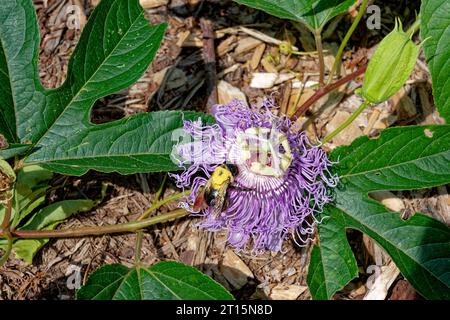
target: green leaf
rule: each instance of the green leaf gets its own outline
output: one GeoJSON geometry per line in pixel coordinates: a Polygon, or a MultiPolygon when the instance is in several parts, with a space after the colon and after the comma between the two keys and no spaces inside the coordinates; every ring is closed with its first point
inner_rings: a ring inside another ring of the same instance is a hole
{"type": "Polygon", "coordinates": [[[450,39],[450,18],[448,13],[450,12],[450,2],[446,0],[423,0],[421,6],[421,38],[425,40],[424,45],[424,50],[428,65],[431,73],[433,85],[433,95],[438,109],[441,116],[445,119],[447,123],[450,123],[450,80],[448,75],[450,74],[450,43],[448,39],[450,39]]]}
{"type": "Polygon", "coordinates": [[[22,168],[17,174],[18,185],[19,184],[26,186],[29,190],[33,190],[41,186],[46,185],[49,180],[53,178],[53,173],[37,165],[32,165],[22,168]]]}
{"type": "Polygon", "coordinates": [[[31,1],[1,0],[0,5],[0,116],[0,131],[10,143],[19,142],[17,131],[25,132],[28,125],[31,131],[34,123],[29,123],[33,112],[37,114],[42,106],[45,98],[42,93],[42,87],[38,79],[37,58],[39,47],[39,34],[35,12],[31,1]],[[16,126],[18,122],[24,123],[22,130],[16,126]]]}
{"type": "MultiPolygon", "coordinates": [[[[53,177],[53,173],[38,166],[28,166],[21,169],[17,174],[17,178],[14,196],[14,204],[12,212],[13,221],[11,225],[15,228],[21,230],[53,230],[63,221],[75,213],[87,211],[93,208],[100,201],[87,200],[65,200],[53,203],[47,206],[42,208],[46,198],[46,194],[49,188],[49,180],[53,177]]],[[[48,239],[17,239],[13,245],[13,249],[18,257],[31,264],[34,256],[40,248],[48,242],[48,239]]],[[[4,214],[4,208],[0,207],[0,222],[3,218],[4,214]]],[[[5,247],[6,241],[0,240],[0,247],[5,247]]]]}
{"type": "Polygon", "coordinates": [[[447,226],[427,216],[417,213],[407,221],[403,221],[397,213],[389,211],[383,206],[360,192],[338,191],[336,195],[338,202],[335,208],[329,208],[326,213],[330,215],[319,228],[320,240],[320,245],[314,247],[309,268],[308,281],[313,298],[318,299],[329,299],[349,282],[357,276],[356,261],[353,255],[349,256],[351,252],[339,246],[347,246],[345,228],[353,228],[365,233],[373,239],[387,251],[403,275],[417,290],[420,294],[428,299],[450,299],[450,231],[447,226]]]}
{"type": "Polygon", "coordinates": [[[8,159],[22,154],[26,152],[30,147],[30,145],[24,144],[10,144],[8,148],[6,149],[1,149],[0,152],[0,158],[4,159],[8,159]]]}
{"type": "MultiPolygon", "coordinates": [[[[56,202],[38,211],[29,222],[18,230],[52,230],[63,221],[72,215],[76,213],[88,211],[94,207],[95,202],[91,200],[63,200],[65,201],[56,202]]],[[[34,257],[38,250],[44,246],[50,239],[21,239],[14,242],[13,249],[17,256],[30,264],[31,264],[34,257]]]]}
{"type": "MultiPolygon", "coordinates": [[[[12,208],[12,212],[11,219],[13,220],[12,227],[17,227],[23,218],[24,218],[45,201],[45,193],[49,188],[48,181],[52,178],[53,174],[50,172],[38,166],[27,166],[18,171],[14,192],[14,204],[12,208]]],[[[0,221],[2,221],[4,214],[4,208],[0,203],[0,221]]]]}
{"type": "Polygon", "coordinates": [[[33,152],[25,160],[25,164],[38,164],[50,170],[66,174],[81,175],[92,169],[107,172],[115,171],[125,174],[141,172],[168,171],[178,169],[169,157],[173,144],[172,133],[182,125],[183,117],[187,119],[208,118],[202,114],[190,112],[160,112],[141,114],[109,123],[97,125],[90,122],[91,109],[96,100],[125,88],[139,79],[151,62],[163,37],[166,24],[151,26],[144,17],[144,11],[137,0],[103,0],[92,13],[69,62],[67,78],[61,87],[51,90],[44,89],[39,81],[37,64],[39,37],[36,15],[31,0],[5,1],[0,16],[0,67],[1,71],[0,86],[5,95],[0,96],[1,113],[0,130],[9,141],[33,142],[33,152]]]}
{"type": "MultiPolygon", "coordinates": [[[[47,182],[52,178],[53,174],[49,171],[37,166],[31,166],[24,168],[18,172],[18,178],[15,186],[14,201],[14,205],[12,209],[12,217],[14,217],[12,227],[16,228],[24,218],[25,218],[45,202],[46,193],[50,186],[47,182]]],[[[0,211],[0,215],[3,213],[3,207],[0,211]]]]}
{"type": "Polygon", "coordinates": [[[235,0],[236,2],[258,9],[262,10],[270,14],[283,19],[287,19],[301,22],[307,26],[312,31],[317,30],[321,30],[327,22],[338,15],[347,11],[350,6],[354,4],[355,0],[235,0]]]}
{"type": "Polygon", "coordinates": [[[352,251],[346,237],[344,222],[340,216],[336,214],[338,210],[332,207],[327,207],[325,217],[319,226],[320,241],[320,245],[315,245],[312,250],[307,281],[313,299],[319,299],[323,300],[331,298],[333,294],[345,286],[349,281],[358,276],[358,268],[352,251]]]}
{"type": "Polygon", "coordinates": [[[137,0],[105,0],[100,3],[91,15],[77,46],[69,62],[67,78],[62,86],[54,90],[45,90],[40,83],[38,78],[37,61],[39,45],[39,33],[35,11],[31,0],[13,0],[4,2],[0,19],[0,33],[4,59],[0,61],[7,75],[2,79],[4,84],[9,84],[13,104],[5,104],[4,114],[8,115],[12,123],[16,123],[16,133],[20,141],[29,140],[37,143],[38,148],[42,148],[44,143],[54,143],[55,136],[71,131],[73,133],[87,129],[91,107],[97,99],[125,88],[137,80],[146,69],[153,57],[163,36],[166,25],[150,26],[143,15],[143,11],[137,0]]]}
{"type": "Polygon", "coordinates": [[[311,290],[318,298],[330,298],[336,291],[354,278],[354,274],[347,272],[354,269],[355,259],[343,259],[337,252],[318,255],[318,250],[326,252],[327,248],[334,248],[336,244],[335,239],[344,239],[346,228],[357,229],[367,234],[386,250],[402,273],[421,295],[429,299],[450,299],[450,229],[438,221],[419,213],[406,221],[402,220],[399,214],[387,210],[384,206],[369,198],[368,192],[379,190],[406,190],[431,187],[450,183],[450,126],[408,126],[384,130],[378,138],[372,139],[365,137],[359,138],[349,146],[338,148],[331,154],[331,159],[340,161],[335,168],[341,179],[339,186],[335,189],[335,209],[326,210],[329,217],[319,228],[320,247],[313,249],[317,252],[310,267],[311,279],[318,278],[314,268],[322,268],[324,276],[315,281],[310,280],[311,290]],[[328,285],[329,291],[319,287],[320,284],[334,281],[336,285],[328,285]],[[334,277],[336,272],[342,272],[337,283],[334,277]],[[339,266],[339,271],[332,271],[333,266],[339,266]]]}
{"type": "Polygon", "coordinates": [[[46,192],[50,187],[48,183],[53,176],[53,173],[37,165],[28,166],[19,171],[17,181],[15,188],[15,207],[19,209],[19,215],[14,226],[18,225],[22,219],[26,217],[30,213],[37,207],[44,202],[46,192]]]}
{"type": "Polygon", "coordinates": [[[111,123],[97,126],[98,130],[73,134],[66,139],[68,145],[58,145],[48,146],[39,150],[27,158],[27,163],[36,163],[52,171],[72,175],[81,175],[92,169],[104,172],[118,172],[122,174],[130,174],[138,172],[150,172],[179,170],[179,166],[170,159],[170,154],[177,137],[176,133],[182,126],[184,120],[192,120],[201,118],[212,123],[211,117],[200,113],[190,112],[161,111],[141,114],[111,123]]]}
{"type": "Polygon", "coordinates": [[[378,138],[372,139],[365,137],[358,138],[349,146],[337,148],[330,156],[332,160],[340,162],[335,169],[345,187],[366,192],[380,190],[407,190],[432,187],[442,185],[450,182],[450,125],[430,126],[417,126],[397,127],[384,130],[378,138]]]}
{"type": "Polygon", "coordinates": [[[86,200],[65,200],[53,203],[42,209],[35,214],[32,219],[31,219],[22,227],[18,229],[23,230],[40,230],[45,228],[51,225],[54,226],[54,223],[63,221],[69,217],[73,214],[77,212],[81,212],[90,210],[94,205],[94,201],[88,199],[86,200]]]}
{"type": "Polygon", "coordinates": [[[224,289],[221,285],[192,267],[173,261],[162,261],[148,268],[137,266],[131,269],[119,264],[108,265],[101,267],[92,274],[90,276],[85,286],[78,290],[76,296],[80,300],[188,300],[232,300],[233,296],[224,289]]]}
{"type": "Polygon", "coordinates": [[[450,229],[445,225],[427,216],[417,213],[407,221],[403,221],[398,213],[391,212],[382,205],[360,192],[347,190],[337,192],[336,196],[338,200],[336,206],[342,210],[346,226],[364,232],[384,248],[391,257],[403,275],[416,289],[421,295],[428,299],[450,299],[450,229]]]}

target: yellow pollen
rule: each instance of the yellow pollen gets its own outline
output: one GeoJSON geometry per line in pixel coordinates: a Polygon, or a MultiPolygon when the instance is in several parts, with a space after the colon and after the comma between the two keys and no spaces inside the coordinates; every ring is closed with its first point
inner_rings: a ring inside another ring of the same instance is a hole
{"type": "Polygon", "coordinates": [[[212,174],[211,182],[214,189],[216,189],[220,187],[225,183],[233,179],[232,173],[227,169],[223,167],[217,167],[213,173],[212,174]]]}

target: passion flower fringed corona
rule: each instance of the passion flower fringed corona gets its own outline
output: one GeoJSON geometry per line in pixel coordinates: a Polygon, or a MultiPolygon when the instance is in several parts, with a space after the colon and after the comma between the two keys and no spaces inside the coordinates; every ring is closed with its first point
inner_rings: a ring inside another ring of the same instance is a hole
{"type": "Polygon", "coordinates": [[[182,205],[191,211],[196,197],[207,183],[208,179],[217,167],[224,164],[234,164],[238,171],[227,189],[225,204],[218,215],[209,206],[198,214],[205,215],[205,220],[199,225],[213,232],[224,228],[228,231],[228,243],[238,249],[245,249],[251,243],[255,251],[265,250],[280,251],[284,240],[290,233],[294,233],[295,239],[304,242],[309,240],[314,231],[315,214],[321,211],[324,205],[332,200],[326,188],[336,186],[338,179],[328,171],[332,164],[328,159],[326,153],[318,147],[310,144],[304,132],[299,132],[287,117],[280,117],[273,115],[270,109],[275,107],[270,99],[264,99],[261,107],[248,107],[238,100],[233,100],[229,105],[216,105],[212,111],[217,123],[209,126],[203,126],[200,120],[195,122],[185,121],[183,131],[193,140],[178,143],[174,148],[172,157],[184,171],[180,174],[173,174],[178,187],[183,188],[191,187],[191,192],[182,205]]]}

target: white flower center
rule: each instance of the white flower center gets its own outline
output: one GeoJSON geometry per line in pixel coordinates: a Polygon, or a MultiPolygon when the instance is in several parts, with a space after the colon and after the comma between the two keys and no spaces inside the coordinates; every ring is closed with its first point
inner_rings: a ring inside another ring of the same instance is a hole
{"type": "Polygon", "coordinates": [[[278,178],[283,176],[292,162],[293,156],[286,136],[273,128],[271,129],[263,127],[251,127],[237,135],[236,143],[239,150],[239,160],[240,164],[245,164],[249,171],[255,174],[265,176],[272,176],[278,178]]]}

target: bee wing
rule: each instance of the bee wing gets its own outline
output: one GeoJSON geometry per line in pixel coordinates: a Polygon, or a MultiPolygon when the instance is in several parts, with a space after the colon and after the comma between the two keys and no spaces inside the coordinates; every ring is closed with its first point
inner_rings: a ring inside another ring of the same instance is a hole
{"type": "Polygon", "coordinates": [[[217,195],[215,199],[215,202],[212,208],[213,214],[214,215],[219,215],[221,212],[223,208],[225,202],[226,192],[228,187],[228,183],[224,183],[218,190],[217,188],[217,195]]]}
{"type": "Polygon", "coordinates": [[[193,207],[194,212],[198,212],[207,207],[207,205],[205,197],[205,193],[209,191],[211,187],[211,180],[209,179],[204,187],[200,190],[199,191],[196,197],[194,202],[193,207]]]}
{"type": "Polygon", "coordinates": [[[205,189],[201,190],[200,191],[197,195],[194,202],[193,206],[193,210],[194,212],[198,212],[204,208],[205,206],[205,199],[204,194],[204,190],[205,189]]]}

